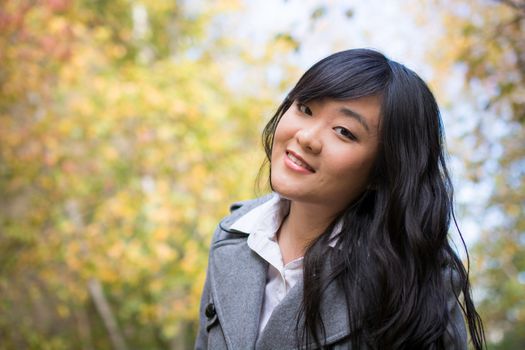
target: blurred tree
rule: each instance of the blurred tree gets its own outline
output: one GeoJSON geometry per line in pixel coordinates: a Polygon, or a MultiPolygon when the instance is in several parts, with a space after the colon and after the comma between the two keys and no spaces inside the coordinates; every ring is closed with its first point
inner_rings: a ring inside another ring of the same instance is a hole
{"type": "Polygon", "coordinates": [[[180,1],[136,1],[4,0],[0,1],[0,245],[0,349],[191,349],[198,315],[198,305],[207,259],[207,245],[218,219],[226,213],[228,202],[252,196],[253,181],[263,154],[258,144],[260,130],[282,87],[264,76],[265,69],[281,54],[293,51],[294,45],[276,38],[258,58],[238,47],[231,46],[222,36],[211,32],[217,15],[236,10],[236,1],[221,0],[192,11],[180,1]],[[231,74],[226,61],[258,71],[257,97],[228,82],[231,74]]]}
{"type": "Polygon", "coordinates": [[[464,70],[468,89],[473,90],[475,107],[479,112],[476,130],[477,141],[469,161],[471,179],[481,181],[492,178],[493,190],[485,213],[493,219],[492,226],[482,232],[476,250],[476,284],[481,286],[481,313],[485,323],[491,349],[525,349],[525,210],[525,105],[525,0],[484,1],[466,0],[438,0],[437,4],[442,10],[446,30],[443,40],[439,42],[433,56],[440,73],[450,72],[453,65],[460,65],[464,70]],[[503,137],[498,135],[503,128],[503,137]],[[493,157],[497,161],[494,167],[493,157]],[[476,96],[476,92],[484,92],[476,96]]]}

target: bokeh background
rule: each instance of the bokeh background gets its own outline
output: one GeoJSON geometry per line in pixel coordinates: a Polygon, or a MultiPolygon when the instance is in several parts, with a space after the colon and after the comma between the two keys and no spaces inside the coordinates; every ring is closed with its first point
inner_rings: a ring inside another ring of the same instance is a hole
{"type": "MultiPolygon", "coordinates": [[[[354,47],[374,47],[414,69],[431,85],[441,105],[456,190],[456,214],[471,254],[470,263],[475,297],[485,324],[490,349],[525,349],[525,135],[525,0],[395,0],[383,1],[259,0],[169,0],[0,0],[0,349],[192,349],[197,326],[198,306],[207,263],[207,250],[214,227],[232,202],[265,192],[264,180],[256,187],[256,179],[263,156],[260,138],[262,127],[304,69],[331,52],[354,47]]],[[[465,260],[456,230],[450,233],[465,260]]]]}

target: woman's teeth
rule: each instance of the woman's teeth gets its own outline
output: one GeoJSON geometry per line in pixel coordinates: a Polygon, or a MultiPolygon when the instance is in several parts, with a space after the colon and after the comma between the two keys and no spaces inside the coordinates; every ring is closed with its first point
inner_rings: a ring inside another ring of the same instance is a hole
{"type": "Polygon", "coordinates": [[[288,158],[295,164],[302,167],[307,169],[311,171],[313,171],[313,169],[307,164],[303,162],[297,158],[292,154],[291,153],[287,153],[288,158]]]}

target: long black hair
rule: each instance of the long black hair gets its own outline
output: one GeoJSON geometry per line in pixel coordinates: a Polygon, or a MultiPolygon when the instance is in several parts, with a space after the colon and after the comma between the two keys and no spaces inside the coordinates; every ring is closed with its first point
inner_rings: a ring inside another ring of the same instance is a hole
{"type": "Polygon", "coordinates": [[[303,103],[322,98],[345,100],[368,96],[378,96],[381,100],[379,150],[368,186],[308,248],[304,257],[304,294],[301,311],[305,323],[297,323],[298,342],[307,349],[312,346],[311,340],[319,346],[325,334],[318,303],[327,284],[335,282],[340,285],[346,296],[353,345],[366,344],[373,349],[444,349],[443,340],[450,318],[447,306],[447,298],[452,283],[460,287],[463,297],[461,308],[466,319],[474,349],[482,349],[485,343],[482,322],[475,309],[471,296],[468,272],[448,241],[448,231],[453,214],[453,189],[445,161],[443,128],[437,103],[428,87],[417,74],[380,53],[369,49],[354,49],[336,53],[318,62],[303,75],[281,104],[263,131],[263,141],[268,163],[271,159],[274,132],[281,117],[295,101],[303,103]],[[335,237],[330,236],[336,220],[342,220],[342,231],[335,237]],[[319,274],[329,255],[331,269],[328,274],[319,274]],[[327,244],[332,238],[335,243],[335,250],[327,244]]]}

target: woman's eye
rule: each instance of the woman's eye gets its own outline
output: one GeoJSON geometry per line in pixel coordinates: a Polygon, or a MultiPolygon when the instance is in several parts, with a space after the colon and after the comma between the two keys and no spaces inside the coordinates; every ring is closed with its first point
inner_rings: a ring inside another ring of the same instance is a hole
{"type": "Polygon", "coordinates": [[[357,139],[354,134],[347,129],[343,127],[338,126],[333,129],[340,135],[351,140],[357,140],[357,139]]]}
{"type": "Polygon", "coordinates": [[[300,103],[298,103],[298,109],[303,113],[311,116],[312,115],[312,111],[311,110],[307,105],[300,103]]]}

